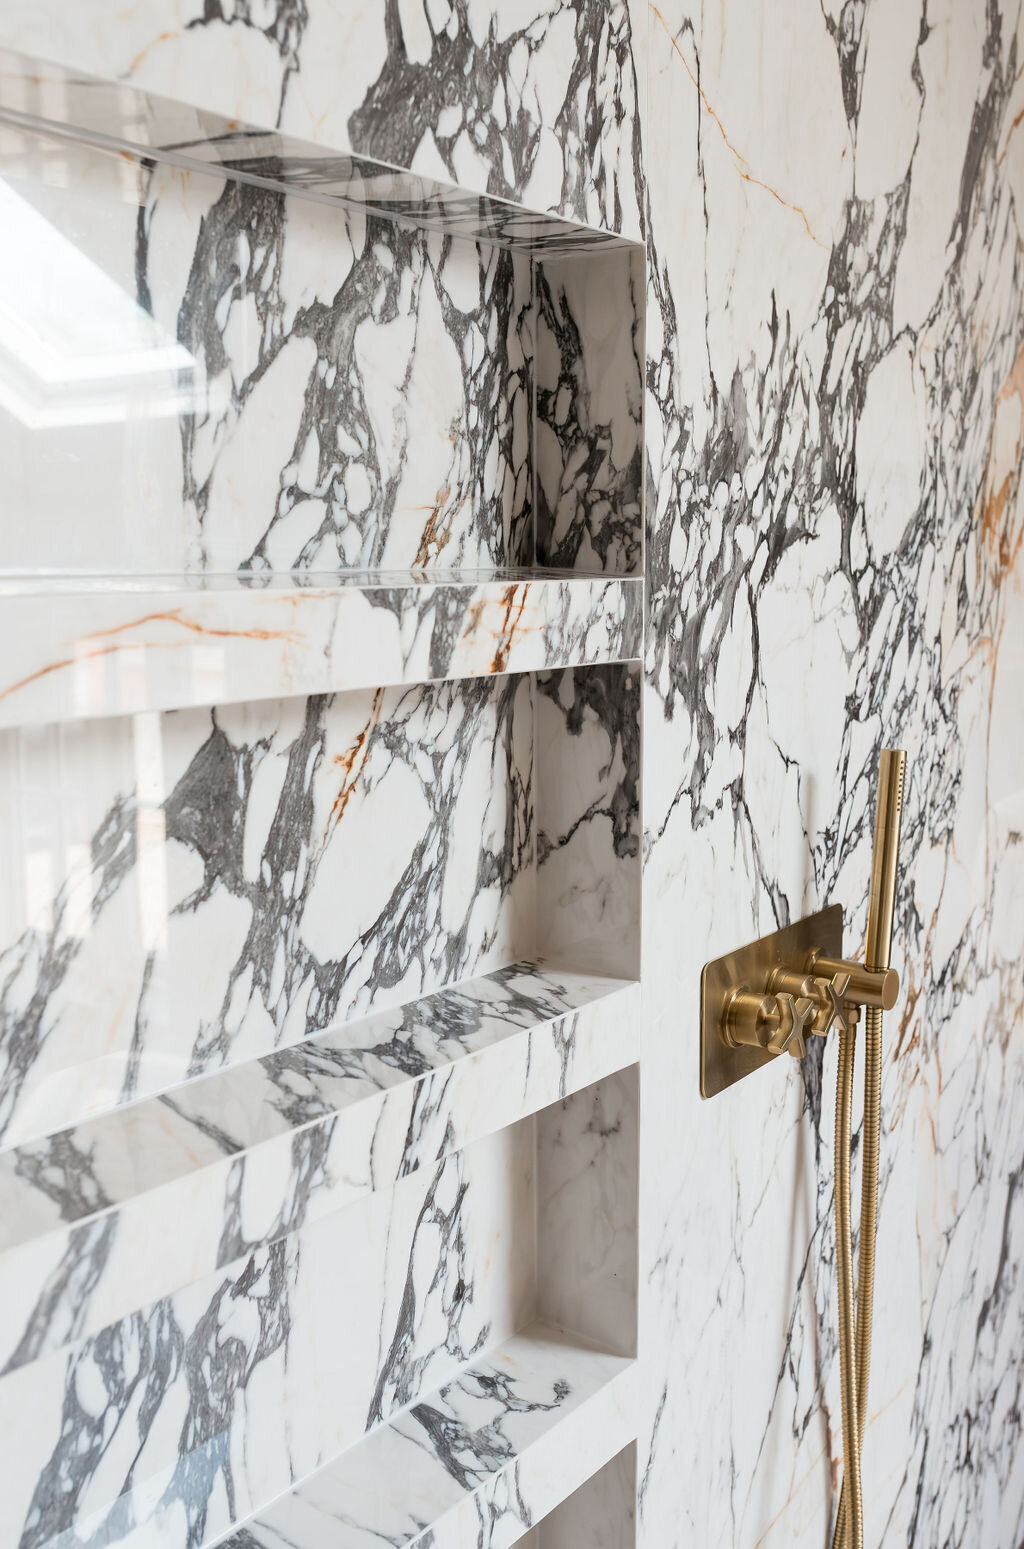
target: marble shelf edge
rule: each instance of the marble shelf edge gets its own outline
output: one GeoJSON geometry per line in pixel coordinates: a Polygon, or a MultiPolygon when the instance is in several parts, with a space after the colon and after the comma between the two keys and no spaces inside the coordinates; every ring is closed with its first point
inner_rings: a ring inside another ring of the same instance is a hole
{"type": "Polygon", "coordinates": [[[0,1337],[0,1375],[70,1344],[270,1243],[635,1063],[639,1056],[639,982],[522,963],[326,1032],[308,1040],[0,1153],[0,1298],[7,1311],[0,1337]]]}
{"type": "Polygon", "coordinates": [[[544,1323],[536,1323],[470,1366],[436,1392],[420,1399],[217,1542],[219,1549],[440,1549],[515,1543],[635,1438],[636,1361],[602,1352],[544,1323]]]}
{"type": "Polygon", "coordinates": [[[5,667],[0,677],[0,728],[266,699],[635,660],[641,649],[642,583],[640,577],[600,577],[499,571],[482,579],[338,578],[329,586],[288,577],[260,587],[213,576],[200,583],[89,580],[52,582],[0,581],[5,667]]]}
{"type": "Polygon", "coordinates": [[[369,210],[384,217],[539,256],[566,256],[578,253],[642,248],[640,241],[394,166],[377,160],[252,125],[119,81],[111,81],[0,46],[0,122],[23,130],[72,138],[119,153],[197,171],[219,173],[254,185],[327,203],[369,210]]]}

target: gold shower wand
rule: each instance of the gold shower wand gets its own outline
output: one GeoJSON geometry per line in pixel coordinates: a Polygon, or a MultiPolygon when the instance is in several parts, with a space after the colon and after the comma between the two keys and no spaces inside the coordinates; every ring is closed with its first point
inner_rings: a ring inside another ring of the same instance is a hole
{"type": "Polygon", "coordinates": [[[905,750],[884,749],[880,755],[872,869],[865,950],[865,967],[876,970],[889,970],[896,894],[898,851],[900,839],[906,761],[905,750]]]}

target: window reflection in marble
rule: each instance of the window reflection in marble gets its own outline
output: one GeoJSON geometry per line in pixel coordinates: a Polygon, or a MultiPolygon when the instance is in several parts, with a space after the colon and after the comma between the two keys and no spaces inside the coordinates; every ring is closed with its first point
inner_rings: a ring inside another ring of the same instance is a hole
{"type": "Polygon", "coordinates": [[[0,1138],[10,1143],[295,1041],[330,1024],[530,955],[532,950],[533,692],[529,676],[343,694],[14,730],[0,737],[0,873],[24,880],[0,893],[0,1138]]]}

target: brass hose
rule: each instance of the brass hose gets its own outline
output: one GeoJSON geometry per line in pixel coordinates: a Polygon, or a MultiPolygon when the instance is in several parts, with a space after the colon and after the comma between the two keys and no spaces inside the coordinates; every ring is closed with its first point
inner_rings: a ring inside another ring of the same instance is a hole
{"type": "MultiPolygon", "coordinates": [[[[845,1080],[849,1081],[852,1104],[852,1054],[845,1060],[841,1033],[836,1139],[836,1204],[837,1270],[839,1281],[840,1369],[843,1409],[844,1475],[832,1549],[863,1549],[863,1509],[860,1458],[866,1424],[871,1347],[877,1224],[881,1082],[882,1009],[868,1006],[865,1018],[865,1070],[861,1201],[855,1334],[852,1309],[852,1245],[850,1241],[850,1123],[846,1118],[840,1134],[840,1108],[845,1080]],[[853,1438],[847,1423],[848,1405],[857,1419],[853,1438]],[[856,1345],[855,1363],[851,1359],[851,1333],[856,1345]],[[844,1286],[844,1268],[850,1284],[844,1286]]],[[[865,957],[865,967],[877,970],[890,968],[898,851],[903,807],[906,754],[903,750],[884,749],[880,761],[865,957]]]]}
{"type": "MultiPolygon", "coordinates": [[[[864,1115],[862,1133],[862,1174],[856,1310],[856,1381],[858,1428],[858,1451],[862,1450],[867,1413],[867,1399],[870,1374],[873,1302],[877,1220],[882,1030],[882,1010],[871,1006],[865,1013],[864,1115]]],[[[833,1540],[833,1549],[848,1549],[846,1481],[844,1477],[833,1540]]]]}
{"type": "Polygon", "coordinates": [[[852,1255],[851,1160],[852,1105],[855,1045],[855,1031],[852,1022],[840,1023],[835,1136],[835,1203],[841,1399],[844,1464],[844,1491],[848,1500],[847,1515],[852,1537],[852,1549],[863,1549],[863,1508],[860,1463],[860,1430],[855,1357],[854,1300],[852,1255]]]}

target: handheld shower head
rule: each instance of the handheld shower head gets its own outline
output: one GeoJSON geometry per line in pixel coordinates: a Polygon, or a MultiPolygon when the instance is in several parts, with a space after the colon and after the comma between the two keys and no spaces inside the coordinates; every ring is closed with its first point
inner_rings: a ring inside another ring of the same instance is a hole
{"type": "Polygon", "coordinates": [[[897,866],[903,805],[906,751],[886,748],[880,755],[872,867],[865,951],[865,966],[870,969],[886,969],[890,967],[891,945],[896,894],[897,866]]]}

